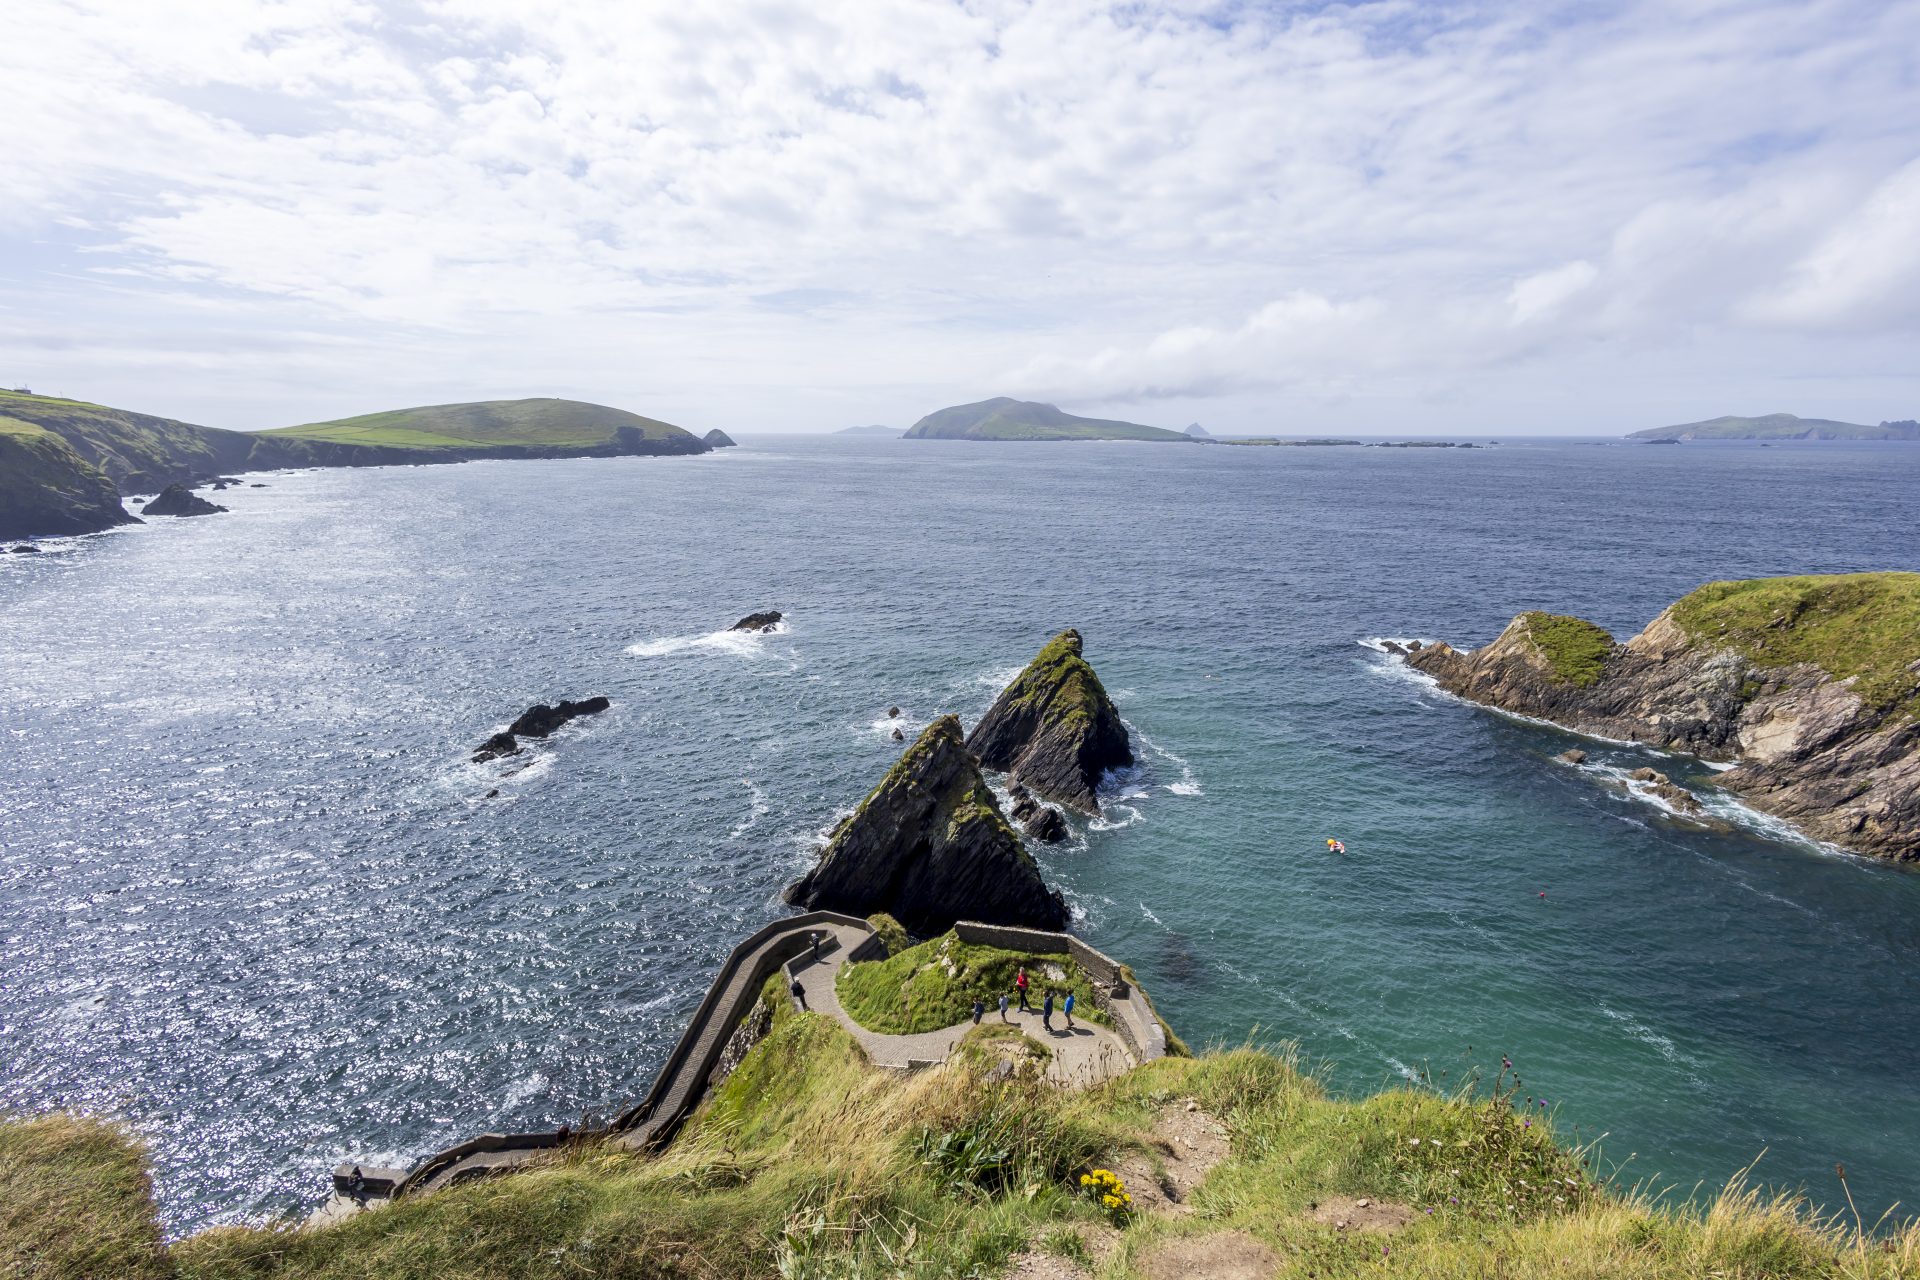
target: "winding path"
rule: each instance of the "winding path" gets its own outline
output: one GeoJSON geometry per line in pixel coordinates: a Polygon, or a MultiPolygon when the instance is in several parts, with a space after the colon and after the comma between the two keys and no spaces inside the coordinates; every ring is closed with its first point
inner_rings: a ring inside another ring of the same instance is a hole
{"type": "MultiPolygon", "coordinates": [[[[733,949],[644,1100],[611,1124],[614,1141],[641,1151],[663,1146],[713,1085],[724,1050],[771,974],[779,970],[801,984],[809,1010],[835,1019],[852,1034],[877,1067],[911,1071],[944,1062],[972,1024],[970,1019],[944,1029],[909,1035],[882,1034],[858,1025],[840,1006],[835,983],[842,966],[875,953],[874,931],[864,920],[831,912],[813,912],[768,924],[733,949]],[[817,960],[811,942],[816,933],[822,938],[817,960]]],[[[348,1192],[354,1165],[342,1164],[335,1171],[333,1196],[308,1219],[309,1225],[325,1225],[399,1196],[425,1194],[455,1183],[517,1168],[562,1144],[561,1132],[485,1134],[424,1159],[410,1171],[363,1168],[364,1190],[358,1201],[348,1192]]],[[[1137,1056],[1114,1030],[1080,1021],[1071,1031],[1057,1012],[1050,1030],[1037,1014],[1009,1010],[1008,1020],[1052,1051],[1045,1077],[1064,1087],[1087,1087],[1132,1068],[1137,1056]]],[[[1118,1000],[1129,1007],[1121,1016],[1140,1021],[1144,1015],[1123,984],[1118,1000]]],[[[1034,941],[1059,939],[1061,951],[1085,945],[1064,935],[1033,934],[1034,941]]],[[[989,1009],[984,1020],[998,1019],[997,1009],[989,1009]]]]}

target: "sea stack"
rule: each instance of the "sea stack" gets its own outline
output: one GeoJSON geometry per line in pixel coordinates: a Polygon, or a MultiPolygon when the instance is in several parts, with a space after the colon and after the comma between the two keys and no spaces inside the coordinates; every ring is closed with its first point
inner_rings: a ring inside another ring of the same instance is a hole
{"type": "Polygon", "coordinates": [[[714,449],[729,447],[736,447],[737,443],[733,440],[722,430],[716,428],[707,432],[703,438],[704,443],[714,449]]]}
{"type": "Polygon", "coordinates": [[[143,514],[150,516],[162,515],[184,517],[200,516],[226,512],[228,508],[208,501],[195,494],[185,485],[176,483],[169,485],[143,507],[143,514]]]}
{"type": "MultiPolygon", "coordinates": [[[[1713,784],[1825,841],[1895,860],[1920,860],[1920,574],[1886,572],[1709,583],[1676,602],[1624,645],[1590,621],[1539,612],[1521,614],[1485,647],[1464,654],[1442,643],[1406,653],[1405,661],[1460,697],[1599,736],[1625,739],[1736,766],[1713,777],[1713,784]]],[[[1678,785],[1660,775],[1644,779],[1677,808],[1691,812],[1678,785]]]]}
{"type": "Polygon", "coordinates": [[[964,743],[958,718],[951,715],[936,718],[859,807],[834,832],[817,865],[785,892],[786,902],[810,909],[831,909],[863,916],[885,911],[916,933],[934,935],[961,919],[1053,930],[1064,928],[1070,915],[1060,895],[1048,888],[1022,842],[1007,821],[964,743]]]}
{"type": "Polygon", "coordinates": [[[1005,772],[1011,782],[1022,784],[1039,796],[1092,816],[1100,813],[1095,791],[1105,771],[1134,763],[1128,732],[1092,667],[1082,657],[1082,639],[1075,629],[1058,634],[1004,691],[968,737],[967,745],[984,766],[1005,772]]]}

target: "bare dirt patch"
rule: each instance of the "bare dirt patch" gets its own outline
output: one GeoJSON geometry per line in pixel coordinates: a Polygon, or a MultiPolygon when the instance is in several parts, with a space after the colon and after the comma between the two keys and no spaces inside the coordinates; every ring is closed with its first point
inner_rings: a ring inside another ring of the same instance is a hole
{"type": "Polygon", "coordinates": [[[1414,1211],[1408,1206],[1366,1197],[1355,1198],[1340,1196],[1319,1201],[1307,1214],[1315,1221],[1333,1227],[1336,1231],[1391,1234],[1405,1229],[1414,1219],[1414,1211]]]}
{"type": "MultiPolygon", "coordinates": [[[[1084,1280],[1089,1272],[1073,1259],[1037,1246],[1014,1256],[1007,1274],[1008,1280],[1084,1280]]],[[[1119,1230],[1103,1224],[1089,1224],[1073,1228],[1096,1267],[1116,1248],[1120,1238],[1119,1230]]]]}
{"type": "Polygon", "coordinates": [[[1280,1263],[1280,1257],[1264,1243],[1242,1232],[1225,1232],[1217,1234],[1168,1240],[1153,1248],[1141,1262],[1141,1273],[1151,1280],[1270,1280],[1280,1263]]]}
{"type": "Polygon", "coordinates": [[[1172,1214],[1191,1213],[1187,1200],[1209,1171],[1227,1157],[1230,1147],[1225,1128],[1190,1098],[1169,1104],[1157,1115],[1149,1140],[1161,1167],[1143,1153],[1130,1154],[1116,1170],[1131,1195],[1137,1212],[1172,1214]]]}

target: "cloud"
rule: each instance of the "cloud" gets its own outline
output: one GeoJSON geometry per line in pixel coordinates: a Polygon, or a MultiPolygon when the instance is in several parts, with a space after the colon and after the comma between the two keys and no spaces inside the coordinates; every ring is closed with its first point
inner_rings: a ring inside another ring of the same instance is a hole
{"type": "Polygon", "coordinates": [[[1542,7],[1409,6],[1397,0],[1324,8],[994,0],[726,0],[677,8],[588,0],[554,8],[510,0],[202,0],[183,9],[132,0],[37,0],[11,19],[0,61],[16,109],[0,116],[10,181],[0,188],[0,374],[218,421],[311,418],[409,395],[561,390],[748,429],[777,411],[782,422],[872,421],[1017,387],[1094,401],[1282,392],[1333,398],[1384,385],[1481,409],[1521,370],[1594,379],[1568,391],[1592,414],[1606,411],[1619,379],[1593,370],[1685,344],[1703,396],[1781,373],[1779,341],[1797,342],[1797,376],[1879,362],[1914,327],[1920,96],[1900,53],[1920,42],[1920,11],[1859,0],[1542,7]],[[222,343],[233,328],[327,338],[315,356],[379,373],[317,392],[309,362],[222,343]],[[87,363],[87,350],[139,344],[134,315],[167,330],[162,359],[87,363]],[[9,338],[55,324],[64,346],[9,338]],[[198,333],[192,377],[167,377],[198,333]]]}

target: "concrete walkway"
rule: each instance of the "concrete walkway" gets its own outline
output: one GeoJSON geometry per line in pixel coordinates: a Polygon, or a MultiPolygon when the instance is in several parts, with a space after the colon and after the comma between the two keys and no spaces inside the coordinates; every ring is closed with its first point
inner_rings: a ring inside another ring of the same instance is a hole
{"type": "MultiPolygon", "coordinates": [[[[818,964],[805,959],[792,962],[796,977],[805,992],[808,1010],[835,1018],[856,1038],[876,1066],[907,1070],[943,1062],[973,1025],[971,1019],[934,1031],[901,1035],[877,1033],[860,1026],[843,1008],[837,997],[836,981],[850,951],[865,938],[853,929],[839,930],[841,946],[825,953],[818,964]]],[[[1123,1042],[1109,1029],[1077,1019],[1074,1029],[1067,1030],[1065,1017],[1056,1009],[1049,1032],[1038,1010],[1025,1014],[1010,1007],[1007,1021],[1053,1052],[1045,1077],[1061,1087],[1085,1088],[1122,1073],[1135,1065],[1123,1042]]],[[[981,1024],[999,1022],[997,1006],[989,1006],[981,1024]]]]}

